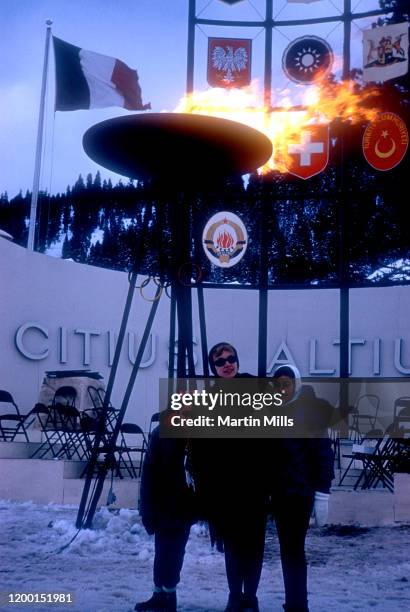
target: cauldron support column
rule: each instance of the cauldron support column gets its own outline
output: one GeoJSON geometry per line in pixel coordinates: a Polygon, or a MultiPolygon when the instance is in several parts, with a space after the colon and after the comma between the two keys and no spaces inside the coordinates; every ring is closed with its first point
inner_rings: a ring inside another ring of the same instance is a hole
{"type": "Polygon", "coordinates": [[[175,259],[176,264],[173,276],[173,291],[175,291],[177,311],[178,331],[177,374],[177,378],[195,377],[195,371],[193,353],[192,301],[190,282],[185,284],[184,279],[184,266],[189,266],[191,260],[190,237],[190,213],[191,211],[186,194],[180,194],[178,204],[174,208],[175,213],[173,217],[173,235],[175,240],[175,244],[178,243],[178,253],[175,259]]]}
{"type": "MultiPolygon", "coordinates": [[[[113,463],[116,442],[125,414],[147,343],[158,306],[160,296],[162,291],[162,287],[158,286],[151,309],[139,347],[135,362],[130,377],[116,422],[113,433],[111,434],[109,446],[106,450],[104,462],[98,467],[98,471],[93,491],[90,497],[89,494],[94,473],[100,451],[99,446],[103,433],[103,427],[105,424],[105,419],[100,419],[100,424],[94,444],[91,458],[87,467],[87,474],[76,522],[76,528],[91,528],[93,519],[102,491],[106,476],[113,463]]],[[[104,404],[105,410],[109,407],[105,400],[104,404]]]]}

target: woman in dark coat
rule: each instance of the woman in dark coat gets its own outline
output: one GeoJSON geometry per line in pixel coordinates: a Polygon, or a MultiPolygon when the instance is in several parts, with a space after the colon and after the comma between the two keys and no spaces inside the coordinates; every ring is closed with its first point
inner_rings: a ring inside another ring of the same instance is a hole
{"type": "Polygon", "coordinates": [[[271,483],[271,504],[272,514],[276,524],[280,547],[286,602],[283,608],[288,612],[308,612],[307,577],[307,568],[305,554],[305,540],[313,508],[318,524],[324,524],[326,520],[328,500],[331,482],[334,477],[333,465],[334,459],[330,441],[324,428],[334,409],[324,400],[317,398],[311,387],[302,387],[299,371],[295,366],[288,365],[277,368],[273,377],[275,391],[281,393],[283,398],[282,413],[297,419],[302,419],[316,432],[314,437],[297,438],[283,437],[272,440],[273,456],[273,473],[271,483]],[[317,434],[322,427],[322,436],[317,434]]]}
{"type": "MultiPolygon", "coordinates": [[[[264,469],[260,440],[244,439],[208,439],[204,440],[192,440],[192,461],[196,492],[198,496],[198,502],[204,518],[208,520],[223,541],[226,571],[229,590],[229,599],[225,612],[257,612],[259,608],[256,595],[261,573],[263,559],[268,496],[264,469]]],[[[232,379],[251,376],[239,373],[239,362],[236,349],[225,341],[214,346],[209,353],[210,369],[217,378],[232,379]]]]}

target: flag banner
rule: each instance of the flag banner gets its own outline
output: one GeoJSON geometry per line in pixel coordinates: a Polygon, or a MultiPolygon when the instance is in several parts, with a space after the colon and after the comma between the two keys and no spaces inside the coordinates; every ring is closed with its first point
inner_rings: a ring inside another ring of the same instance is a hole
{"type": "Polygon", "coordinates": [[[297,83],[310,84],[318,81],[324,78],[331,71],[333,63],[333,52],[329,44],[324,39],[314,36],[305,36],[292,41],[285,50],[282,57],[282,66],[284,71],[288,78],[297,83]]]}
{"type": "Polygon", "coordinates": [[[363,136],[362,149],[367,162],[374,168],[380,171],[385,171],[390,170],[399,164],[405,156],[409,142],[409,134],[405,122],[396,114],[389,112],[378,114],[378,117],[367,126],[363,136]]]}
{"type": "Polygon", "coordinates": [[[207,81],[211,87],[237,88],[249,85],[251,81],[251,59],[252,39],[218,38],[208,38],[208,54],[207,81]]]}
{"type": "Polygon", "coordinates": [[[329,156],[329,129],[327,124],[312,125],[305,126],[293,141],[287,144],[287,155],[288,159],[286,162],[288,172],[296,176],[305,180],[323,171],[327,167],[329,156]]]}
{"type": "Polygon", "coordinates": [[[65,111],[118,106],[131,110],[146,110],[150,108],[150,104],[143,105],[137,71],[130,68],[121,60],[82,49],[53,36],[55,61],[56,81],[56,93],[55,110],[65,111]]]}
{"type": "Polygon", "coordinates": [[[382,82],[399,77],[407,73],[408,69],[408,48],[409,46],[408,35],[409,22],[405,22],[372,29],[363,31],[363,80],[367,82],[382,82]]]}

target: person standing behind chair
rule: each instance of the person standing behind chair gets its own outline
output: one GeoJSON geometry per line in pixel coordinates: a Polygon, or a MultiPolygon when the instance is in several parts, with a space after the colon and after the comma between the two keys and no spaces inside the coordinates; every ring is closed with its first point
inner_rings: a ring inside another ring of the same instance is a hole
{"type": "MultiPolygon", "coordinates": [[[[305,542],[311,514],[314,508],[317,524],[320,526],[326,523],[328,501],[331,482],[334,477],[333,463],[334,459],[330,441],[323,429],[322,437],[290,438],[281,437],[271,440],[273,473],[271,479],[271,508],[278,534],[285,591],[285,602],[284,609],[288,612],[308,612],[307,569],[305,554],[305,542]]],[[[274,390],[282,394],[283,402],[280,413],[297,418],[301,417],[316,430],[330,419],[333,411],[331,405],[325,400],[317,398],[312,387],[302,386],[300,374],[297,368],[291,365],[277,367],[273,377],[274,390]]]]}
{"type": "Polygon", "coordinates": [[[151,434],[143,465],[140,496],[140,512],[143,524],[147,532],[155,537],[155,549],[153,569],[154,590],[151,598],[134,606],[136,611],[176,612],[177,606],[176,587],[180,580],[180,574],[183,564],[185,549],[192,524],[196,521],[195,498],[186,469],[187,449],[187,441],[183,439],[159,438],[159,427],[156,427],[151,434]]]}
{"type": "MultiPolygon", "coordinates": [[[[263,560],[268,497],[265,476],[265,468],[261,452],[261,440],[237,439],[192,440],[192,459],[195,487],[198,497],[199,508],[221,538],[224,546],[226,572],[229,590],[229,597],[225,612],[258,612],[257,590],[259,583],[263,560]]],[[[226,341],[215,345],[209,352],[209,362],[211,370],[216,378],[232,379],[252,376],[249,374],[239,373],[239,361],[236,349],[226,341]]]]}

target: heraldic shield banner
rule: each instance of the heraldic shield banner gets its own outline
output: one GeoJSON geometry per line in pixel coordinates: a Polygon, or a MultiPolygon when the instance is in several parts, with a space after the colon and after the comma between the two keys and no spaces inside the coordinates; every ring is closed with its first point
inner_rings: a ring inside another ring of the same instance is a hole
{"type": "Polygon", "coordinates": [[[409,51],[408,28],[408,22],[405,22],[386,26],[364,31],[363,36],[363,77],[364,81],[382,82],[399,77],[407,73],[408,69],[408,55],[409,51]]]}
{"type": "Polygon", "coordinates": [[[329,129],[327,124],[320,124],[306,126],[291,140],[287,144],[287,149],[285,158],[285,162],[288,172],[298,177],[306,180],[321,172],[326,168],[329,158],[329,129]]]}
{"type": "Polygon", "coordinates": [[[406,125],[398,115],[388,112],[380,114],[377,118],[368,125],[364,133],[362,147],[363,145],[363,152],[367,162],[374,168],[380,171],[385,171],[390,170],[399,164],[405,155],[408,147],[409,140],[409,136],[406,125]]]}
{"type": "Polygon", "coordinates": [[[249,85],[251,81],[251,59],[252,39],[218,38],[208,38],[208,50],[207,81],[211,87],[238,88],[249,85]]]}

